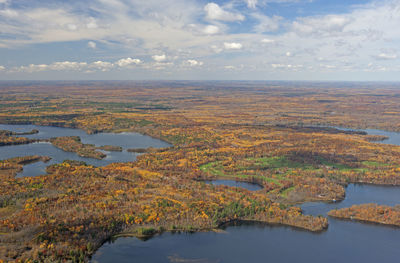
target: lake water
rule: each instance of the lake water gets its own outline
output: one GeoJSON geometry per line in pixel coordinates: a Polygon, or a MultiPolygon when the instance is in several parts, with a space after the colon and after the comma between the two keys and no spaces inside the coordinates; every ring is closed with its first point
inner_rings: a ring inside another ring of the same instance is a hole
{"type": "Polygon", "coordinates": [[[72,152],[66,152],[54,146],[50,143],[44,142],[28,144],[7,146],[0,147],[0,160],[21,156],[38,155],[48,156],[52,158],[49,162],[45,163],[41,162],[32,163],[24,166],[23,172],[19,173],[18,176],[35,176],[45,174],[45,170],[48,165],[62,162],[65,160],[73,160],[82,161],[95,166],[103,166],[115,162],[133,162],[139,154],[125,151],[130,148],[143,148],[152,147],[156,148],[169,147],[170,144],[154,138],[136,133],[127,132],[123,133],[101,133],[89,135],[83,130],[66,128],[29,125],[8,125],[0,124],[0,130],[8,130],[16,132],[26,132],[36,128],[40,133],[29,135],[20,135],[24,137],[38,139],[47,139],[52,137],[71,136],[79,136],[84,144],[94,144],[97,146],[109,145],[120,146],[123,148],[123,152],[116,152],[102,151],[108,156],[101,160],[90,158],[81,157],[72,152]]]}
{"type": "Polygon", "coordinates": [[[340,130],[349,131],[361,131],[366,132],[370,135],[381,135],[386,136],[389,138],[388,139],[380,141],[374,142],[377,143],[382,143],[387,144],[400,145],[400,132],[393,132],[380,130],[374,129],[366,129],[364,130],[347,128],[330,126],[326,126],[328,127],[335,128],[340,130]]]}
{"type": "Polygon", "coordinates": [[[220,185],[224,185],[232,187],[239,187],[244,188],[251,191],[256,191],[262,189],[263,187],[259,185],[254,183],[242,182],[237,181],[233,180],[207,180],[203,182],[207,183],[205,184],[220,185]]]}
{"type": "MultiPolygon", "coordinates": [[[[179,234],[165,233],[144,241],[134,238],[119,238],[112,242],[105,243],[93,256],[92,262],[119,262],[174,263],[182,262],[199,263],[241,263],[245,262],[266,263],[291,263],[295,262],[320,263],[354,262],[373,263],[380,263],[399,262],[400,254],[400,228],[370,224],[366,224],[350,221],[345,221],[329,218],[329,226],[327,230],[320,233],[314,233],[284,226],[271,226],[263,224],[246,224],[225,227],[225,233],[206,232],[193,234],[183,233],[179,234]]],[[[337,208],[348,207],[354,204],[373,203],[395,205],[400,203],[400,187],[394,187],[351,184],[346,188],[346,197],[342,202],[332,203],[304,203],[302,208],[306,214],[319,215],[325,215],[329,210],[337,208]]],[[[391,138],[382,142],[400,145],[400,133],[387,132],[375,130],[365,130],[371,134],[385,135],[391,138]]]]}
{"type": "Polygon", "coordinates": [[[318,215],[326,215],[330,210],[343,208],[352,206],[353,205],[369,203],[377,203],[381,205],[387,205],[392,206],[400,204],[400,187],[388,186],[381,186],[361,184],[350,184],[346,189],[346,196],[344,200],[339,202],[332,203],[312,202],[305,203],[301,205],[302,209],[305,214],[318,215]]]}
{"type": "MultiPolygon", "coordinates": [[[[93,255],[92,262],[122,262],[140,262],[155,263],[166,262],[170,263],[179,262],[225,262],[229,263],[256,262],[286,263],[301,262],[314,263],[361,262],[366,263],[389,262],[399,262],[400,252],[400,229],[387,226],[380,226],[372,224],[366,224],[329,218],[329,226],[326,231],[319,233],[314,233],[284,226],[271,226],[264,224],[243,224],[235,226],[229,226],[224,229],[226,233],[205,232],[192,234],[184,233],[179,234],[165,233],[144,241],[134,238],[119,238],[113,242],[107,242],[93,255]]],[[[331,209],[369,202],[376,202],[380,204],[395,205],[400,199],[400,188],[362,185],[348,185],[346,198],[343,202],[334,204],[314,203],[309,203],[302,206],[306,214],[324,215],[331,209]]]]}

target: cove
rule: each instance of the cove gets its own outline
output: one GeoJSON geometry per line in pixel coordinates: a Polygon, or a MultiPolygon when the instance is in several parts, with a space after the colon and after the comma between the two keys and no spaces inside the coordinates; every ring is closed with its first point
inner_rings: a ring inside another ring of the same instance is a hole
{"type": "Polygon", "coordinates": [[[115,162],[131,162],[136,160],[138,153],[126,152],[130,148],[145,148],[152,147],[156,148],[169,147],[171,145],[163,141],[147,136],[132,132],[116,133],[106,133],[88,134],[83,130],[67,128],[32,125],[8,125],[0,124],[0,129],[18,132],[28,132],[35,129],[40,133],[20,136],[35,139],[48,139],[52,137],[71,136],[79,136],[84,144],[93,144],[97,146],[108,145],[121,146],[124,150],[120,152],[103,151],[108,156],[101,160],[91,158],[79,157],[76,153],[66,152],[58,148],[54,147],[51,143],[43,142],[28,144],[5,146],[0,147],[0,160],[16,157],[34,155],[41,155],[48,156],[52,158],[49,162],[45,163],[41,162],[32,163],[24,166],[23,171],[17,175],[18,177],[29,176],[38,176],[46,173],[45,170],[48,165],[59,163],[68,160],[84,161],[88,164],[96,166],[103,166],[115,162]]]}

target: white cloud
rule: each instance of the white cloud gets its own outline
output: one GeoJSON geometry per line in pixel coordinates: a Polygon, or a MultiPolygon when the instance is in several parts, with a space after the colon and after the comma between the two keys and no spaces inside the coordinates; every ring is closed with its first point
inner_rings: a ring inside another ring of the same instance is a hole
{"type": "Polygon", "coordinates": [[[325,15],[327,16],[306,17],[300,18],[292,23],[292,27],[293,31],[301,35],[307,35],[314,34],[322,36],[329,36],[333,34],[343,32],[344,28],[351,22],[349,15],[325,15]]]}
{"type": "Polygon", "coordinates": [[[27,66],[22,66],[11,71],[13,71],[26,72],[31,73],[35,72],[44,71],[49,69],[49,66],[45,64],[31,64],[27,66]]]}
{"type": "Polygon", "coordinates": [[[112,69],[114,66],[114,64],[109,62],[99,61],[98,61],[91,63],[88,68],[95,69],[105,72],[103,71],[108,71],[112,69]]]}
{"type": "Polygon", "coordinates": [[[252,8],[252,9],[256,8],[256,6],[258,2],[258,0],[245,0],[245,1],[247,4],[248,8],[252,8]]]}
{"type": "Polygon", "coordinates": [[[46,67],[46,69],[53,70],[61,71],[68,70],[80,70],[86,67],[88,63],[84,62],[75,62],[65,61],[63,62],[56,62],[46,67]]]}
{"type": "Polygon", "coordinates": [[[0,71],[4,71],[5,69],[5,67],[0,65],[0,71]]]}
{"type": "Polygon", "coordinates": [[[147,68],[149,68],[157,70],[163,70],[174,65],[174,63],[172,62],[157,62],[155,63],[154,63],[147,68]]]}
{"type": "Polygon", "coordinates": [[[212,45],[210,46],[211,50],[215,53],[219,53],[223,51],[224,50],[220,47],[216,45],[212,45]]]}
{"type": "Polygon", "coordinates": [[[271,66],[273,69],[284,70],[298,71],[302,69],[304,66],[300,64],[295,65],[291,64],[284,64],[275,63],[271,64],[271,66]]]}
{"type": "Polygon", "coordinates": [[[203,62],[191,59],[190,59],[186,61],[188,65],[193,67],[196,66],[202,66],[203,64],[203,62]]]}
{"type": "Polygon", "coordinates": [[[208,3],[204,8],[204,9],[206,13],[206,18],[212,20],[217,20],[230,22],[237,21],[241,21],[246,20],[244,16],[238,13],[234,13],[227,11],[223,10],[218,4],[214,3],[208,3]]]}
{"type": "Polygon", "coordinates": [[[219,27],[214,25],[208,25],[204,27],[203,32],[204,33],[210,35],[218,34],[220,31],[219,27]]]}
{"type": "Polygon", "coordinates": [[[86,27],[89,29],[97,29],[98,27],[97,22],[96,24],[96,19],[92,18],[89,18],[87,24],[86,22],[86,27]]]}
{"type": "MultiPolygon", "coordinates": [[[[58,0],[48,6],[42,1],[34,1],[27,7],[0,4],[0,48],[23,49],[25,45],[61,42],[66,53],[77,43],[90,46],[89,41],[102,46],[102,52],[98,52],[100,63],[72,64],[86,62],[57,62],[49,65],[38,63],[18,68],[26,72],[58,70],[95,71],[109,70],[118,71],[124,68],[148,70],[151,78],[151,70],[168,67],[168,72],[179,75],[179,69],[194,63],[187,62],[192,58],[207,65],[207,70],[218,76],[218,70],[224,71],[224,65],[239,67],[243,63],[248,71],[253,65],[261,76],[268,76],[269,71],[277,72],[270,64],[283,65],[282,70],[292,70],[297,65],[304,65],[303,70],[311,69],[315,72],[322,70],[340,71],[351,69],[363,71],[367,68],[371,71],[398,69],[398,48],[400,44],[400,0],[371,1],[368,5],[349,6],[345,13],[335,13],[319,15],[312,15],[314,10],[305,10],[295,18],[281,18],[273,16],[274,10],[270,9],[267,16],[259,11],[258,7],[269,8],[268,3],[296,2],[296,0],[229,0],[219,4],[194,0],[173,0],[169,1],[149,0],[93,0],[82,6],[75,1],[64,1],[62,5],[57,5],[58,0]],[[138,54],[142,57],[150,58],[150,62],[135,63],[126,57],[133,54],[138,54]],[[227,56],[223,51],[232,52],[245,49],[247,56],[227,56]],[[109,61],[105,58],[118,55],[122,60],[109,61]],[[239,22],[245,19],[249,17],[248,22],[234,24],[224,22],[239,22]],[[376,64],[366,67],[371,60],[376,64]]],[[[59,55],[55,49],[49,49],[44,59],[49,60],[59,55]]],[[[91,55],[83,54],[81,60],[92,61],[91,55]]],[[[19,60],[11,62],[18,65],[19,60]]],[[[12,70],[7,66],[6,72],[12,70]]]]}
{"type": "Polygon", "coordinates": [[[338,67],[336,65],[322,64],[318,65],[322,68],[330,70],[332,69],[336,69],[338,67]]]}
{"type": "Polygon", "coordinates": [[[72,31],[76,31],[78,29],[77,25],[73,24],[67,24],[67,26],[66,26],[68,30],[72,31]]]}
{"type": "Polygon", "coordinates": [[[4,16],[10,18],[15,18],[19,16],[19,13],[17,11],[10,9],[3,9],[5,10],[0,10],[0,16],[4,16]]]}
{"type": "Polygon", "coordinates": [[[96,45],[97,46],[95,42],[91,41],[90,40],[87,44],[88,47],[94,49],[96,49],[96,45]]]}
{"type": "Polygon", "coordinates": [[[54,71],[78,71],[87,68],[88,64],[85,62],[75,62],[65,61],[63,62],[55,62],[51,64],[31,64],[27,66],[25,66],[15,67],[10,70],[10,72],[26,72],[31,73],[45,71],[53,70],[54,71]]]}
{"type": "Polygon", "coordinates": [[[139,59],[125,58],[126,59],[121,59],[116,62],[115,64],[116,64],[120,67],[126,67],[130,65],[137,65],[143,62],[139,59]]]}
{"type": "Polygon", "coordinates": [[[268,44],[275,43],[275,40],[266,38],[265,38],[260,41],[263,43],[268,44]]]}
{"type": "Polygon", "coordinates": [[[154,61],[159,62],[164,62],[166,59],[166,55],[164,54],[160,55],[153,55],[152,57],[154,61]]]}
{"type": "Polygon", "coordinates": [[[292,53],[288,51],[288,53],[287,51],[285,55],[288,57],[290,57],[294,55],[292,53]]]}
{"type": "Polygon", "coordinates": [[[274,68],[279,68],[277,69],[281,68],[285,68],[286,66],[287,65],[279,64],[272,64],[270,65],[274,68]]]}
{"type": "Polygon", "coordinates": [[[228,50],[237,50],[242,49],[242,45],[243,44],[234,42],[228,43],[229,42],[224,42],[224,48],[228,50]]]}
{"type": "Polygon", "coordinates": [[[274,16],[270,17],[259,13],[255,13],[251,15],[260,22],[254,27],[254,31],[258,33],[271,32],[276,31],[279,29],[280,25],[280,21],[284,20],[283,19],[282,17],[278,16],[274,16]]]}
{"type": "MultiPolygon", "coordinates": [[[[61,62],[55,62],[51,64],[32,64],[25,66],[16,67],[10,70],[10,72],[25,72],[32,73],[42,71],[80,71],[82,72],[87,71],[92,72],[97,70],[100,71],[107,71],[120,68],[125,68],[125,67],[129,68],[129,66],[142,64],[142,61],[139,59],[135,59],[127,57],[129,58],[120,59],[115,62],[99,61],[101,60],[90,63],[84,62],[65,61],[61,62]]],[[[5,68],[0,66],[0,71],[1,69],[5,70],[5,68]]]]}
{"type": "Polygon", "coordinates": [[[389,53],[381,53],[377,56],[376,57],[377,59],[384,60],[392,60],[397,59],[398,55],[397,57],[397,54],[393,53],[387,54],[389,53]]]}

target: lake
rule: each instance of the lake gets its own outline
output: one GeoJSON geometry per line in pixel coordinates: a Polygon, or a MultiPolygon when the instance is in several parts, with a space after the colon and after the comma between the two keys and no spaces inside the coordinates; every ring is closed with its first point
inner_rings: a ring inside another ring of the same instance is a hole
{"type": "MultiPolygon", "coordinates": [[[[264,262],[278,263],[282,262],[313,262],[317,263],[358,262],[368,263],[385,262],[398,262],[400,255],[400,229],[392,227],[338,220],[333,218],[329,218],[329,226],[326,231],[319,233],[314,233],[285,226],[272,226],[265,224],[244,224],[224,227],[225,233],[204,232],[191,234],[187,233],[176,234],[167,232],[145,241],[134,238],[119,238],[112,242],[105,243],[94,255],[92,259],[92,263],[101,262],[105,263],[122,262],[145,262],[149,263],[174,262],[217,262],[221,263],[264,262]]],[[[393,187],[362,185],[348,185],[345,201],[331,204],[319,203],[308,203],[303,205],[304,212],[308,214],[323,215],[332,209],[368,202],[376,202],[380,204],[395,205],[400,197],[400,188],[393,187]]]]}
{"type": "MultiPolygon", "coordinates": [[[[145,241],[134,238],[121,238],[106,243],[93,255],[92,262],[97,263],[117,262],[176,263],[224,263],[262,262],[275,263],[286,263],[301,262],[314,263],[361,262],[365,263],[388,262],[399,262],[400,254],[400,228],[370,224],[366,224],[350,221],[345,221],[329,218],[329,226],[326,231],[319,233],[314,233],[284,226],[272,226],[264,224],[245,224],[224,227],[225,233],[204,232],[191,234],[187,233],[164,233],[145,241]]],[[[325,215],[329,210],[337,208],[348,207],[354,204],[371,203],[390,205],[400,204],[400,187],[379,186],[352,184],[346,188],[346,197],[343,201],[335,203],[306,203],[301,206],[305,214],[320,215],[325,215]]],[[[388,132],[376,130],[365,130],[370,134],[387,135],[391,138],[382,142],[400,145],[400,133],[388,132]]],[[[235,181],[225,182],[218,181],[212,184],[224,184],[232,186],[238,186],[235,181]]]]}
{"type": "Polygon", "coordinates": [[[45,170],[48,165],[62,162],[65,160],[72,160],[83,161],[90,165],[99,166],[103,166],[115,162],[130,162],[135,161],[139,153],[133,153],[125,151],[130,148],[145,148],[152,147],[156,148],[169,147],[171,145],[163,141],[147,136],[132,132],[116,133],[107,133],[87,134],[84,130],[56,127],[52,127],[32,125],[8,125],[0,124],[0,130],[8,130],[16,132],[27,132],[35,129],[39,130],[39,133],[30,135],[21,135],[21,136],[34,139],[48,139],[52,137],[71,136],[79,136],[84,144],[94,144],[97,146],[109,145],[120,146],[123,148],[123,152],[116,152],[102,151],[108,156],[101,160],[90,158],[81,157],[72,152],[66,152],[52,145],[51,143],[43,142],[28,144],[5,146],[0,147],[0,160],[21,156],[38,155],[50,156],[52,158],[48,163],[38,162],[25,165],[23,171],[16,176],[20,177],[27,176],[35,176],[45,174],[45,170]]]}
{"type": "Polygon", "coordinates": [[[262,189],[263,187],[258,184],[254,183],[243,182],[232,180],[206,180],[204,181],[206,184],[210,184],[218,186],[219,185],[224,185],[232,187],[239,187],[244,188],[251,191],[256,191],[262,189]]]}

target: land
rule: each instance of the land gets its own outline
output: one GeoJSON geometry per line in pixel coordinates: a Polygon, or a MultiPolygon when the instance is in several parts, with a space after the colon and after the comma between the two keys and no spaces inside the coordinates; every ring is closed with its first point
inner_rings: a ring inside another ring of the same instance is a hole
{"type": "Polygon", "coordinates": [[[83,144],[81,141],[80,137],[76,136],[65,136],[63,137],[59,137],[51,138],[50,141],[54,146],[68,152],[74,152],[80,156],[85,157],[97,159],[102,159],[106,157],[107,156],[103,152],[97,151],[97,149],[101,149],[108,148],[104,146],[100,147],[96,147],[95,145],[91,144],[83,144]]]}
{"type": "Polygon", "coordinates": [[[353,205],[352,207],[329,211],[328,215],[334,217],[341,219],[346,219],[379,224],[400,227],[400,206],[396,206],[392,207],[383,205],[371,204],[364,204],[360,205],[353,205]]]}
{"type": "Polygon", "coordinates": [[[108,145],[103,145],[105,146],[95,147],[99,150],[109,151],[122,152],[123,148],[122,150],[122,147],[118,146],[108,145]]]}
{"type": "Polygon", "coordinates": [[[158,149],[151,147],[147,148],[133,148],[127,149],[128,152],[143,153],[149,153],[158,151],[158,149]]]}
{"type": "MultiPolygon", "coordinates": [[[[11,172],[6,175],[1,174],[0,187],[1,199],[15,201],[2,205],[0,213],[0,257],[8,261],[87,261],[92,253],[109,237],[123,233],[142,236],[164,231],[194,231],[211,230],[227,222],[241,220],[283,224],[314,231],[321,231],[327,227],[327,218],[303,215],[297,204],[308,201],[336,201],[344,198],[346,185],[350,183],[366,183],[386,185],[400,185],[400,147],[373,142],[385,138],[372,136],[362,132],[340,130],[329,126],[359,129],[366,127],[400,132],[400,90],[395,84],[351,83],[296,83],[226,82],[103,82],[67,83],[32,83],[28,85],[4,85],[0,90],[0,123],[46,125],[84,129],[88,133],[134,131],[170,142],[173,146],[159,150],[145,150],[133,163],[114,163],[104,167],[94,167],[78,162],[67,161],[48,167],[45,177],[15,178],[11,172]],[[253,191],[233,187],[207,185],[202,180],[231,179],[248,182],[255,182],[263,186],[263,190],[253,191]]],[[[58,137],[52,140],[57,147],[93,158],[102,158],[94,145],[83,145],[77,137],[58,137]]]]}

